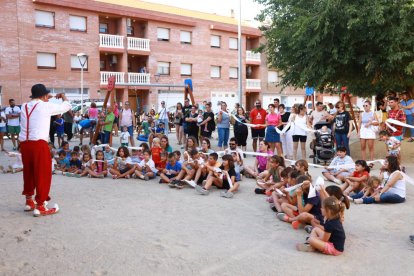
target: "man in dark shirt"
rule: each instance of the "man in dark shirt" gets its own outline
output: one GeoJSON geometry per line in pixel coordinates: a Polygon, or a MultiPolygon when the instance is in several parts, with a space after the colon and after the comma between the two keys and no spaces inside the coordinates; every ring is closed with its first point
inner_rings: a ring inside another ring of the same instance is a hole
{"type": "Polygon", "coordinates": [[[211,138],[212,133],[214,130],[215,129],[214,114],[211,109],[211,103],[206,103],[205,106],[206,110],[203,115],[203,121],[200,125],[201,129],[201,135],[202,137],[211,138]]]}
{"type": "MultiPolygon", "coordinates": [[[[192,109],[192,105],[190,105],[190,102],[188,98],[186,98],[184,102],[183,110],[184,118],[187,118],[192,109]]],[[[185,119],[183,123],[184,133],[185,139],[186,137],[187,134],[188,136],[188,131],[187,127],[188,125],[186,120],[185,119]]]]}
{"type": "Polygon", "coordinates": [[[191,111],[185,118],[185,121],[187,125],[187,132],[188,136],[193,136],[196,140],[198,144],[199,141],[198,137],[199,129],[199,128],[197,124],[197,119],[198,115],[197,112],[197,108],[194,106],[192,106],[191,111]]]}

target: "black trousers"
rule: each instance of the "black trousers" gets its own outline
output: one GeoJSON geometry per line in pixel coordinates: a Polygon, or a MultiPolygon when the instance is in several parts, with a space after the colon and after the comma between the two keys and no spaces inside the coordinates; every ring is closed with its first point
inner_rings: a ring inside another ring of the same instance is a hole
{"type": "Polygon", "coordinates": [[[64,125],[64,132],[67,136],[67,140],[70,141],[72,138],[73,137],[72,128],[73,123],[67,122],[65,122],[64,125]]]}

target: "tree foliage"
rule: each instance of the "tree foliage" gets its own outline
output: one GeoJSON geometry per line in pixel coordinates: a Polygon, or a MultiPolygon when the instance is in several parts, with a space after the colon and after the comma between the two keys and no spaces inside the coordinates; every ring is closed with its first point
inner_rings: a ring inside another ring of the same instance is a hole
{"type": "Polygon", "coordinates": [[[320,90],[328,88],[346,86],[353,94],[361,96],[370,96],[390,90],[401,90],[414,85],[414,0],[255,0],[264,6],[263,11],[256,18],[263,23],[262,30],[266,39],[266,44],[261,45],[258,50],[267,54],[269,66],[279,69],[282,73],[281,85],[300,87],[311,86],[316,87],[320,90]]]}

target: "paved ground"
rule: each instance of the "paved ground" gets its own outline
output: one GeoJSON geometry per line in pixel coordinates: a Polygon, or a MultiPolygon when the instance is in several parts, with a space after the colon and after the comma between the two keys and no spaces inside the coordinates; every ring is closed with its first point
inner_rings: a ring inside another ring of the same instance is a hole
{"type": "MultiPolygon", "coordinates": [[[[265,201],[264,197],[253,194],[254,183],[250,180],[243,181],[240,192],[232,199],[220,198],[216,189],[207,197],[200,196],[188,188],[178,191],[170,189],[157,181],[143,182],[137,180],[87,179],[69,178],[57,175],[53,176],[52,201],[61,205],[61,213],[52,217],[36,218],[22,211],[23,198],[21,194],[22,174],[0,175],[0,275],[200,275],[343,275],[348,274],[411,275],[414,268],[414,245],[408,241],[408,234],[414,234],[414,187],[409,185],[406,203],[397,205],[353,205],[346,213],[345,229],[347,236],[345,253],[339,257],[332,257],[314,253],[304,253],[295,251],[295,243],[304,241],[307,234],[302,230],[294,230],[288,225],[277,220],[265,201]]],[[[412,144],[404,143],[403,150],[409,173],[412,177],[414,161],[412,144]]],[[[316,177],[321,171],[312,168],[311,174],[316,177]]],[[[0,163],[4,165],[8,161],[2,154],[0,163]]],[[[357,152],[358,145],[353,145],[353,152],[357,152]]],[[[248,162],[253,162],[253,158],[248,158],[248,162]]]]}

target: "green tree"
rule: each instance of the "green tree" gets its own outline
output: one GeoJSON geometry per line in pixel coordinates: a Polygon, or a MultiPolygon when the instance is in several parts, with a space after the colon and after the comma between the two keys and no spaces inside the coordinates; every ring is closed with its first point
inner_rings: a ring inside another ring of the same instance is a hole
{"type": "Polygon", "coordinates": [[[284,87],[290,85],[297,87],[313,86],[320,90],[332,87],[346,86],[351,93],[360,96],[369,96],[384,92],[392,89],[398,91],[414,86],[414,0],[255,0],[265,7],[256,19],[263,23],[262,30],[266,39],[266,43],[260,46],[258,51],[267,53],[269,66],[279,69],[283,73],[281,83],[284,87]]]}

